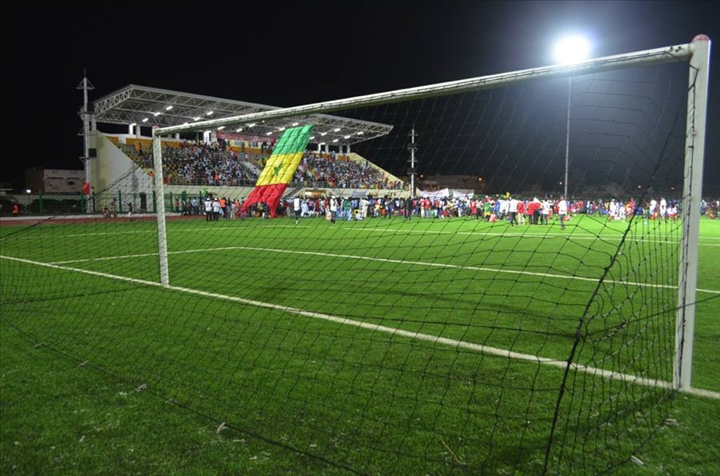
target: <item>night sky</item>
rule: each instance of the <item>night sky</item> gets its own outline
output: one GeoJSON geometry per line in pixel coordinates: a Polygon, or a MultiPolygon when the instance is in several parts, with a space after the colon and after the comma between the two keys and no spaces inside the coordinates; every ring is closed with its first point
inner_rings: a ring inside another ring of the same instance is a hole
{"type": "Polygon", "coordinates": [[[82,104],[82,91],[77,90],[85,67],[95,90],[90,92],[90,101],[132,84],[277,106],[292,106],[553,64],[552,47],[559,37],[567,33],[582,33],[591,39],[594,57],[689,43],[696,34],[707,34],[715,42],[713,46],[705,182],[720,183],[720,133],[720,44],[720,2],[621,2],[448,2],[208,2],[39,2],[6,0],[0,4],[2,64],[2,131],[3,153],[0,181],[21,188],[24,169],[34,167],[81,169],[82,138],[77,135],[83,125],[77,113],[82,104]],[[240,65],[254,60],[259,66],[248,69],[240,65]]]}

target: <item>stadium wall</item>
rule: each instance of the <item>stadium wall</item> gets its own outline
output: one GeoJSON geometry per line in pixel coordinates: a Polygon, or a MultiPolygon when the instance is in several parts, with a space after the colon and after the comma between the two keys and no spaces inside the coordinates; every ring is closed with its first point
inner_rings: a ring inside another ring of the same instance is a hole
{"type": "MultiPolygon", "coordinates": [[[[118,191],[129,197],[140,193],[151,194],[153,189],[153,179],[135,164],[130,158],[102,133],[95,132],[93,137],[97,152],[97,158],[91,169],[91,182],[96,194],[106,197],[116,196],[118,191]]],[[[94,209],[99,210],[108,205],[100,198],[94,209]]]]}

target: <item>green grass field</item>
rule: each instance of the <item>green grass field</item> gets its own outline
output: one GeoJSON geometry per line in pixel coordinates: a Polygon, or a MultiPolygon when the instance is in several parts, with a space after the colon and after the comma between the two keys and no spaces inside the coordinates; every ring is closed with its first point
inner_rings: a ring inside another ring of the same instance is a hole
{"type": "MultiPolygon", "coordinates": [[[[24,227],[0,227],[2,397],[1,472],[9,474],[79,474],[88,472],[159,474],[542,474],[547,452],[550,473],[589,474],[610,470],[634,457],[645,464],[625,463],[620,474],[720,474],[717,425],[706,423],[720,418],[719,399],[672,392],[659,383],[672,380],[680,223],[644,221],[610,223],[585,216],[561,231],[558,224],[519,227],[466,220],[373,219],[332,224],[320,219],[285,219],[206,222],[202,219],[167,221],[170,287],[159,286],[157,234],[154,221],[109,220],[86,223],[55,221],[24,227]],[[581,369],[564,372],[570,354],[581,369]]],[[[702,220],[692,386],[720,393],[720,298],[720,221],[702,220]]]]}

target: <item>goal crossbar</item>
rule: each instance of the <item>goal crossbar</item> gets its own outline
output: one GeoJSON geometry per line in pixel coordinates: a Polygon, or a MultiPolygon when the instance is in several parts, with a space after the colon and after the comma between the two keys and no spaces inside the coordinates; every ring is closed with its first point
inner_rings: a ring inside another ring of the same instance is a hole
{"type": "Polygon", "coordinates": [[[643,65],[656,65],[686,60],[692,56],[696,48],[696,42],[688,44],[652,49],[643,51],[602,57],[572,64],[552,65],[478,77],[372,94],[274,110],[202,121],[186,125],[180,125],[157,128],[153,130],[153,136],[161,136],[253,122],[313,114],[335,112],[351,108],[372,106],[387,103],[413,100],[480,90],[536,79],[609,71],[643,65]]]}

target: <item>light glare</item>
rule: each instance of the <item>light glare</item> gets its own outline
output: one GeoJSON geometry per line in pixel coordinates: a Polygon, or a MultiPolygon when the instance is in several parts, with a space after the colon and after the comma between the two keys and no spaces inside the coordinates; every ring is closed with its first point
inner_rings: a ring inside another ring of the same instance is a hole
{"type": "Polygon", "coordinates": [[[558,43],[555,49],[555,59],[562,64],[570,64],[579,62],[587,58],[590,51],[590,47],[588,41],[584,38],[577,36],[565,38],[558,43]]]}

